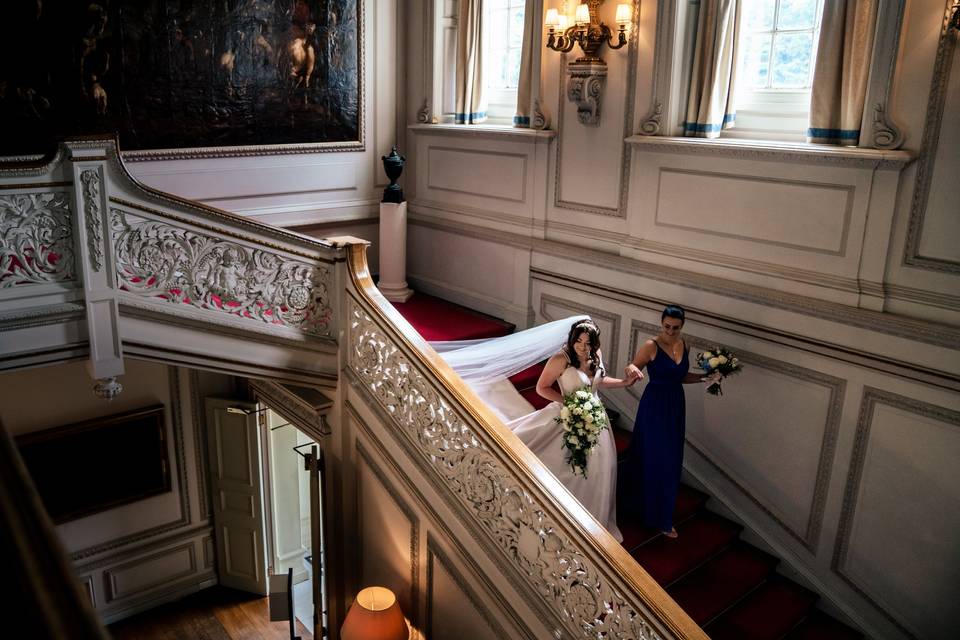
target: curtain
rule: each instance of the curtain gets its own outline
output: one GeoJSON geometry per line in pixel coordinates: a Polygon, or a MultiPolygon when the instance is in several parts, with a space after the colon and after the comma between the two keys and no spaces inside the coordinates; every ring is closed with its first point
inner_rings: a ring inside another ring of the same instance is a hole
{"type": "Polygon", "coordinates": [[[827,0],[824,7],[811,92],[810,119],[807,137],[809,142],[854,146],[858,144],[873,45],[877,8],[876,0],[827,0]]]}
{"type": "Polygon", "coordinates": [[[483,48],[482,27],[482,0],[459,0],[459,6],[457,34],[456,81],[455,87],[456,95],[455,122],[459,124],[473,124],[483,122],[486,118],[486,105],[483,94],[482,53],[483,48]]]}
{"type": "Polygon", "coordinates": [[[541,28],[541,16],[534,15],[534,10],[537,3],[533,0],[527,0],[525,4],[523,41],[521,55],[516,111],[513,122],[515,127],[530,127],[533,112],[532,99],[533,70],[534,54],[540,50],[542,37],[541,28]]]}
{"type": "Polygon", "coordinates": [[[736,70],[739,0],[702,0],[700,5],[692,73],[683,134],[689,137],[717,138],[722,130],[731,127],[735,123],[734,92],[736,70]]]}

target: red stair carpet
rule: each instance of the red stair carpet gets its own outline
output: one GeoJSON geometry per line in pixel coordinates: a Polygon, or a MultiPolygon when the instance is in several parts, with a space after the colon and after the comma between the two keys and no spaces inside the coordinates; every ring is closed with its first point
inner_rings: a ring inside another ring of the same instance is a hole
{"type": "MultiPolygon", "coordinates": [[[[713,639],[762,640],[850,640],[863,638],[861,634],[815,608],[818,595],[777,573],[779,559],[739,539],[742,526],[706,509],[709,496],[689,486],[681,485],[675,509],[675,525],[680,537],[669,539],[621,514],[618,524],[624,536],[623,545],[639,563],[713,639]]],[[[408,303],[395,305],[402,315],[428,340],[452,340],[504,335],[514,329],[511,325],[455,305],[418,293],[408,303]]],[[[549,403],[535,392],[535,385],[543,366],[539,364],[513,376],[510,381],[534,407],[540,408],[549,403]]],[[[625,457],[631,434],[618,429],[614,433],[620,460],[619,478],[629,477],[625,457]]],[[[623,504],[631,498],[631,488],[620,482],[617,499],[623,504]]],[[[627,509],[619,508],[618,513],[625,514],[627,509]]]]}

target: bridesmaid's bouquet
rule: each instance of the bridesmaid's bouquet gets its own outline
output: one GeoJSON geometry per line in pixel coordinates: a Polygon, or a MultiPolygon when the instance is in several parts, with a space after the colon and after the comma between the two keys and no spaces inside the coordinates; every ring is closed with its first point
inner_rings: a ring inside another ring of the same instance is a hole
{"type": "Polygon", "coordinates": [[[742,369],[737,357],[730,351],[721,347],[716,347],[711,351],[704,351],[697,356],[697,365],[708,375],[719,373],[720,379],[709,385],[706,390],[711,395],[722,396],[721,381],[726,377],[739,373],[742,369]]]}
{"type": "Polygon", "coordinates": [[[575,474],[587,477],[587,458],[599,441],[599,434],[608,426],[608,417],[601,403],[588,388],[585,387],[564,396],[560,416],[554,419],[563,427],[562,447],[567,450],[567,461],[571,466],[575,474]]]}

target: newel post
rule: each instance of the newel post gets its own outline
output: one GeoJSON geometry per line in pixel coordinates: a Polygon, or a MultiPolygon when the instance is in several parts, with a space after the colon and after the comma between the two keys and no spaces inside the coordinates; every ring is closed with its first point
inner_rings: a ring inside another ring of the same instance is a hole
{"type": "Polygon", "coordinates": [[[109,139],[71,141],[65,143],[72,176],[74,200],[74,211],[77,264],[82,275],[90,355],[87,366],[89,373],[96,381],[94,391],[99,397],[110,400],[123,390],[117,378],[125,372],[119,323],[113,241],[110,231],[107,177],[110,170],[109,161],[117,161],[115,143],[109,139]]]}
{"type": "Polygon", "coordinates": [[[402,189],[396,181],[401,175],[405,160],[394,147],[389,155],[382,157],[384,168],[390,183],[384,190],[383,198],[380,204],[379,239],[379,275],[378,288],[385,297],[392,302],[405,302],[413,295],[413,291],[408,288],[406,280],[406,248],[407,208],[402,189]]]}

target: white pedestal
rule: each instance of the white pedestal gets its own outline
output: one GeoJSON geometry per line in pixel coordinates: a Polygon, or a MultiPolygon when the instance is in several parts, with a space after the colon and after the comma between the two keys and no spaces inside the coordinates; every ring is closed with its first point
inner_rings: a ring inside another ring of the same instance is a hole
{"type": "Polygon", "coordinates": [[[408,287],[405,278],[406,260],[407,203],[386,203],[380,202],[379,248],[379,276],[378,289],[390,302],[406,302],[414,293],[408,287]]]}

